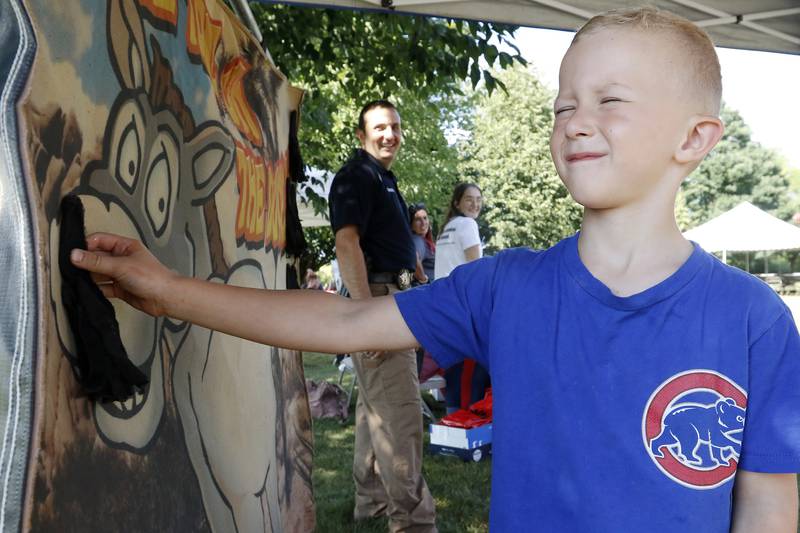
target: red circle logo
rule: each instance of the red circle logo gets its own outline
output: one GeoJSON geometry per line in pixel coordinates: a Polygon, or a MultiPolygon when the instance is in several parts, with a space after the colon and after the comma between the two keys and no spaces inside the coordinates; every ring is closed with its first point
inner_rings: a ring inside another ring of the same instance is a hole
{"type": "Polygon", "coordinates": [[[729,378],[712,370],[696,369],[674,375],[662,383],[654,392],[648,401],[643,414],[642,429],[644,444],[650,456],[661,471],[671,479],[687,487],[701,490],[715,488],[731,479],[736,471],[745,419],[747,399],[745,391],[729,378]]]}

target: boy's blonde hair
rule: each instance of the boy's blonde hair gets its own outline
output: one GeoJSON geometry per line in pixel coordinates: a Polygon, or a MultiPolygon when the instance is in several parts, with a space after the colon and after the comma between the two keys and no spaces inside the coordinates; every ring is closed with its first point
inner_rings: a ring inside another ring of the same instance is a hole
{"type": "Polygon", "coordinates": [[[716,116],[720,111],[722,88],[720,65],[713,43],[707,33],[689,20],[669,12],[652,7],[639,7],[641,8],[612,10],[595,16],[585,23],[577,32],[571,44],[578,42],[582,37],[604,29],[628,29],[651,32],[657,32],[667,37],[682,49],[687,75],[685,80],[690,92],[702,100],[702,111],[716,116]]]}

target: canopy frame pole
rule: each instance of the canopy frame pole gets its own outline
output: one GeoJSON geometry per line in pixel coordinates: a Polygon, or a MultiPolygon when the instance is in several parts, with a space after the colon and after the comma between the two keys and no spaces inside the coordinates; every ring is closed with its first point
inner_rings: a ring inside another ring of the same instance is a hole
{"type": "MultiPolygon", "coordinates": [[[[433,3],[438,4],[455,2],[459,2],[464,0],[434,0],[436,1],[428,0],[392,0],[390,3],[390,7],[402,7],[416,5],[424,5],[433,3]]],[[[385,7],[384,3],[379,0],[365,0],[367,1],[385,7]]]]}
{"type": "Polygon", "coordinates": [[[719,25],[734,24],[743,22],[747,22],[772,18],[779,18],[800,13],[800,8],[789,8],[785,9],[745,14],[737,16],[730,16],[720,17],[694,22],[701,27],[707,27],[719,25]]]}
{"type": "MultiPolygon", "coordinates": [[[[735,23],[774,37],[796,44],[800,44],[800,37],[788,34],[762,25],[757,23],[747,21],[743,15],[739,16],[722,11],[693,0],[670,0],[674,3],[700,11],[718,18],[724,18],[728,19],[733,17],[735,23]]],[[[701,27],[710,22],[715,23],[712,18],[711,21],[700,21],[694,23],[701,27]]]]}
{"type": "Polygon", "coordinates": [[[597,13],[590,12],[575,6],[570,5],[556,0],[528,0],[529,3],[539,4],[560,11],[583,18],[587,20],[593,17],[597,13]]]}

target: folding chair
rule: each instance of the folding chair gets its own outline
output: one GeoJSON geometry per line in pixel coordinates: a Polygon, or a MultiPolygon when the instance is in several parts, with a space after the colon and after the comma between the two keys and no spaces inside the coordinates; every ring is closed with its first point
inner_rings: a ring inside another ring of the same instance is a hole
{"type": "MultiPolygon", "coordinates": [[[[421,394],[424,391],[434,392],[444,388],[446,384],[445,378],[439,375],[434,375],[419,386],[421,394]]],[[[420,397],[423,415],[429,418],[434,423],[439,422],[423,398],[420,397]]]]}
{"type": "MultiPolygon", "coordinates": [[[[346,375],[350,373],[352,381],[346,390],[347,394],[347,405],[350,405],[352,395],[357,381],[351,357],[348,355],[341,360],[338,367],[339,371],[338,384],[344,389],[343,383],[346,375]]],[[[420,394],[424,391],[428,391],[434,393],[444,388],[446,385],[445,379],[439,375],[435,375],[419,385],[420,394]]],[[[435,422],[439,421],[438,420],[422,397],[420,396],[421,407],[424,416],[435,422]]]]}

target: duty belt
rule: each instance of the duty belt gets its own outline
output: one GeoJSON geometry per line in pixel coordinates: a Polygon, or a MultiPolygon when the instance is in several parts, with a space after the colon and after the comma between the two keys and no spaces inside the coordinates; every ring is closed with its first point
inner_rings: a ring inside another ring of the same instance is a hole
{"type": "Polygon", "coordinates": [[[398,273],[386,272],[368,272],[368,283],[374,283],[394,284],[401,290],[405,290],[411,287],[413,276],[412,271],[405,269],[401,269],[398,273]]]}

